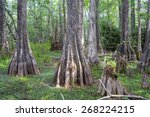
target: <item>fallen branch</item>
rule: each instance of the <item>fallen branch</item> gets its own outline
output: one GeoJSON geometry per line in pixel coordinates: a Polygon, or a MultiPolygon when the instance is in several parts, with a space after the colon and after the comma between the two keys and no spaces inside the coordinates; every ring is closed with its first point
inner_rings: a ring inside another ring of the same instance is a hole
{"type": "Polygon", "coordinates": [[[109,92],[101,80],[99,79],[100,82],[106,91],[109,95],[110,96],[111,96],[110,92],[109,92]]]}
{"type": "Polygon", "coordinates": [[[147,100],[147,99],[141,96],[131,95],[109,95],[111,96],[106,96],[99,99],[97,100],[104,100],[114,98],[131,98],[135,100],[147,100]]]}

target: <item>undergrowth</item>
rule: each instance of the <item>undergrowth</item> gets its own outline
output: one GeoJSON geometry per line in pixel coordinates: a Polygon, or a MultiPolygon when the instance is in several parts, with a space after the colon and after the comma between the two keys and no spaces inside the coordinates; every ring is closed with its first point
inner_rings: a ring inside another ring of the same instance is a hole
{"type": "MultiPolygon", "coordinates": [[[[61,55],[61,51],[50,51],[49,43],[44,43],[44,45],[31,43],[31,47],[33,51],[33,53],[36,59],[40,73],[39,75],[24,77],[15,77],[9,76],[7,75],[7,71],[8,65],[10,61],[10,57],[6,57],[0,58],[0,99],[9,99],[20,100],[33,100],[37,99],[44,100],[63,100],[61,99],[70,100],[95,100],[100,98],[101,97],[99,93],[98,92],[98,88],[96,84],[90,87],[90,86],[82,88],[78,87],[72,88],[67,90],[65,89],[59,89],[55,87],[53,82],[53,78],[56,68],[58,61],[61,55]],[[44,50],[41,48],[44,47],[44,50]]],[[[150,99],[150,90],[148,89],[142,89],[141,86],[141,74],[139,74],[136,70],[136,63],[129,64],[129,68],[132,68],[132,72],[133,72],[131,76],[127,76],[123,74],[119,74],[119,79],[123,85],[128,91],[129,92],[133,94],[142,96],[150,99]]],[[[115,64],[114,60],[109,56],[105,56],[107,57],[100,57],[100,61],[99,65],[97,65],[93,66],[92,70],[92,74],[95,80],[101,78],[104,59],[107,59],[107,64],[111,64],[114,68],[116,64],[115,64]]]]}

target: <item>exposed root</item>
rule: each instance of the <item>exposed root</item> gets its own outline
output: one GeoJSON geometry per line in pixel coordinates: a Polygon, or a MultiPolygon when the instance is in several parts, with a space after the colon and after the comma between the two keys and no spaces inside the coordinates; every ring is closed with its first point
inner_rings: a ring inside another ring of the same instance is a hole
{"type": "Polygon", "coordinates": [[[116,52],[115,56],[118,57],[116,56],[121,56],[124,60],[128,61],[135,60],[136,59],[136,55],[134,50],[131,46],[130,42],[125,42],[123,41],[118,47],[116,51],[116,52]]]}
{"type": "Polygon", "coordinates": [[[127,70],[127,62],[120,56],[119,55],[116,59],[116,71],[119,73],[125,73],[127,70]]]}

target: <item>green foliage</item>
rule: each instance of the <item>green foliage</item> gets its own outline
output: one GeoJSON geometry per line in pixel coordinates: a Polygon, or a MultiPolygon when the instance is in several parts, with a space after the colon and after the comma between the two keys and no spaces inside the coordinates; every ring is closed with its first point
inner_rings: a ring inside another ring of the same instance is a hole
{"type": "Polygon", "coordinates": [[[101,36],[103,37],[101,37],[103,40],[103,47],[107,50],[112,50],[112,51],[116,50],[117,45],[120,43],[120,33],[119,28],[116,27],[109,22],[105,21],[104,20],[101,24],[101,36]]]}
{"type": "MultiPolygon", "coordinates": [[[[136,50],[137,50],[138,40],[137,42],[138,38],[138,28],[137,26],[133,34],[132,35],[132,39],[130,39],[131,41],[132,47],[136,50]]],[[[146,38],[146,27],[143,27],[141,31],[142,31],[141,34],[142,47],[144,47],[144,43],[146,38]]]]}

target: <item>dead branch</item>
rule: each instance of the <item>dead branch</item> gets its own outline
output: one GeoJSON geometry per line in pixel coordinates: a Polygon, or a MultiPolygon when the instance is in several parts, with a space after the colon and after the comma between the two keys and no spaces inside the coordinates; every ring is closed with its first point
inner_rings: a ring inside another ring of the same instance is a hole
{"type": "Polygon", "coordinates": [[[111,96],[110,92],[109,92],[101,80],[99,79],[100,82],[106,91],[109,95],[110,96],[111,96]]]}
{"type": "Polygon", "coordinates": [[[109,95],[111,96],[106,96],[99,99],[97,100],[105,100],[113,98],[125,98],[137,100],[147,100],[147,99],[141,96],[131,95],[109,95]]]}

